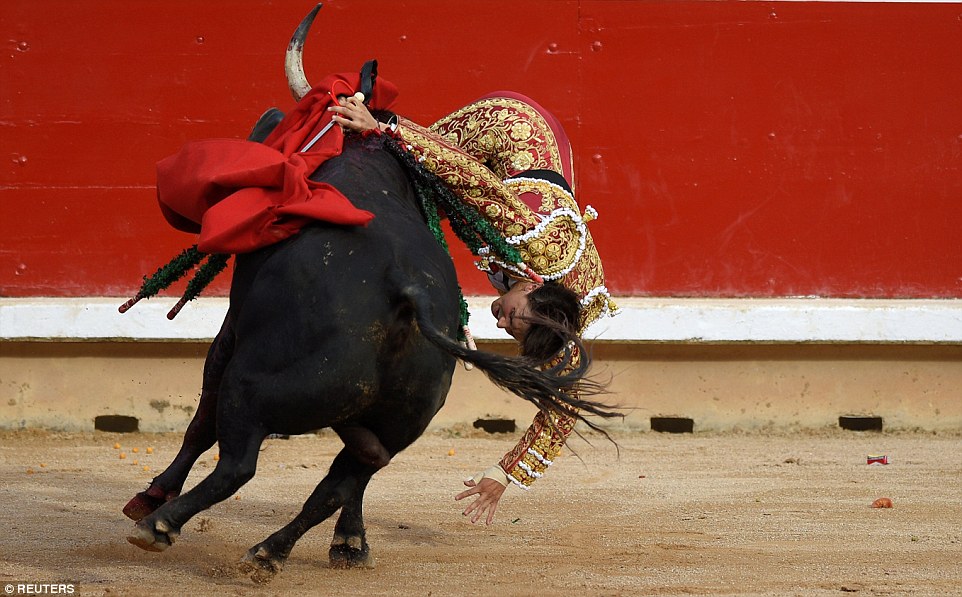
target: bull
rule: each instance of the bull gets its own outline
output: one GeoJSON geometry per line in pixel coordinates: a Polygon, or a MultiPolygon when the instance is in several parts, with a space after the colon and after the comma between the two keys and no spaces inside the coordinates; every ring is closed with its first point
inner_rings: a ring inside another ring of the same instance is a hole
{"type": "MultiPolygon", "coordinates": [[[[266,580],[279,572],[299,537],[340,510],[328,556],[333,567],[364,567],[373,565],[362,515],[365,488],[372,476],[417,439],[444,403],[458,358],[479,368],[497,384],[545,409],[579,408],[605,415],[601,405],[566,391],[581,382],[590,362],[586,357],[575,371],[562,375],[559,368],[543,371],[530,361],[465,348],[456,340],[460,323],[459,287],[451,259],[430,230],[414,187],[416,161],[402,159],[387,135],[346,136],[342,153],[320,165],[310,179],[335,186],[358,207],[376,215],[366,227],[352,227],[316,222],[284,241],[236,257],[227,314],[205,360],[200,403],[173,463],[125,506],[124,513],[137,522],[127,540],[146,551],[161,551],[171,546],[190,517],[231,496],[255,475],[260,444],[270,434],[300,434],[330,427],[345,444],[297,516],[290,523],[248,550],[240,566],[256,580],[266,580]],[[181,493],[191,467],[216,441],[221,455],[213,471],[189,491],[181,493]]],[[[297,56],[308,28],[302,22],[289,49],[288,77],[296,97],[303,94],[304,77],[297,56]]],[[[250,139],[261,141],[278,121],[277,111],[270,111],[257,124],[250,139]]]]}

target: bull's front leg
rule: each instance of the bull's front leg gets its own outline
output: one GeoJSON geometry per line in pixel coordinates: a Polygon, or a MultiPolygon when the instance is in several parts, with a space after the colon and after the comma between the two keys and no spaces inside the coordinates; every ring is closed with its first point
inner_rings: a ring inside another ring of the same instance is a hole
{"type": "Polygon", "coordinates": [[[199,457],[216,443],[216,416],[219,386],[225,369],[233,353],[234,339],[231,315],[229,311],[220,331],[212,343],[205,362],[201,395],[197,410],[185,433],[181,448],[169,466],[159,475],[152,480],[147,489],[134,496],[123,509],[123,513],[132,520],[139,521],[180,494],[191,469],[199,457]]]}
{"type": "Polygon", "coordinates": [[[317,487],[305,503],[301,511],[290,523],[250,549],[240,563],[240,570],[259,583],[268,582],[282,569],[297,541],[309,530],[331,516],[340,508],[353,501],[362,499],[364,489],[374,472],[370,467],[363,466],[344,450],[335,459],[328,474],[317,487]]]}

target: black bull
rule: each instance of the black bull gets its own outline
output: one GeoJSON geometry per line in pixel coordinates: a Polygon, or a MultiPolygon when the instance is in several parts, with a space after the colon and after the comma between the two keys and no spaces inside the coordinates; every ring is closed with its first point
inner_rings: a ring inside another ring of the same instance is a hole
{"type": "Polygon", "coordinates": [[[253,477],[262,440],[271,433],[296,434],[331,427],[345,443],[328,472],[292,522],[249,550],[243,564],[254,576],[277,573],[299,537],[340,509],[329,556],[333,566],[369,565],[369,553],[362,516],[363,492],[373,474],[420,436],[444,402],[458,357],[479,366],[494,382],[547,409],[571,404],[592,410],[596,403],[581,401],[562,392],[582,377],[589,361],[567,377],[543,371],[520,359],[467,350],[454,340],[459,326],[459,292],[452,261],[427,227],[409,178],[411,170],[385,148],[377,135],[366,138],[349,137],[342,155],[327,161],[311,177],[335,185],[357,206],[377,215],[366,228],[315,224],[290,239],[252,253],[237,256],[227,316],[205,362],[201,401],[173,464],[124,507],[125,514],[138,522],[128,540],[145,550],[160,551],[170,546],[191,516],[229,497],[253,477]],[[191,490],[179,495],[192,465],[216,440],[221,455],[214,471],[191,490]]]}

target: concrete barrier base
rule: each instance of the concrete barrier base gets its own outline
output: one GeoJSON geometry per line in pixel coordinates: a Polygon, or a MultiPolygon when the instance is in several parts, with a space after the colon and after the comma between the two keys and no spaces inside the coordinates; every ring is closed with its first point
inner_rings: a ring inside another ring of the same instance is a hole
{"type": "MultiPolygon", "coordinates": [[[[609,383],[610,394],[604,400],[623,409],[625,418],[608,423],[612,429],[650,430],[652,417],[691,418],[695,432],[746,429],[810,429],[837,426],[840,415],[882,416],[885,429],[962,430],[962,346],[939,344],[703,344],[594,343],[595,378],[609,383]]],[[[141,432],[184,431],[197,406],[206,342],[97,342],[0,342],[0,429],[39,428],[73,431],[92,431],[97,416],[116,415],[136,418],[141,432]]],[[[459,365],[448,400],[433,422],[434,427],[469,425],[480,419],[514,420],[519,430],[527,426],[535,407],[493,386],[479,370],[467,371],[459,365]]],[[[483,343],[480,348],[510,353],[513,343],[483,343]]]]}

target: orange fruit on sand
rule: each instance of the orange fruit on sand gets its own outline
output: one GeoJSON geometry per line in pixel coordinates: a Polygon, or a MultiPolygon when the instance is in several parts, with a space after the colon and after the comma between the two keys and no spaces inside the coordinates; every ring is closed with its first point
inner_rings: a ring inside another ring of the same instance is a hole
{"type": "Polygon", "coordinates": [[[454,456],[455,454],[456,453],[454,449],[450,449],[448,452],[448,456],[454,456]]]}
{"type": "Polygon", "coordinates": [[[120,443],[115,443],[113,447],[115,448],[113,449],[120,449],[121,446],[120,443]]]}
{"type": "Polygon", "coordinates": [[[891,499],[886,497],[882,497],[875,500],[872,504],[872,508],[892,508],[893,504],[891,499]]]}
{"type": "Polygon", "coordinates": [[[139,448],[135,447],[131,449],[133,453],[137,453],[139,452],[139,448]]]}
{"type": "Polygon", "coordinates": [[[122,452],[119,454],[119,458],[121,459],[125,459],[126,458],[126,454],[122,452]]]}
{"type": "Polygon", "coordinates": [[[152,454],[154,450],[153,447],[147,447],[146,449],[146,453],[148,454],[152,454]]]}

